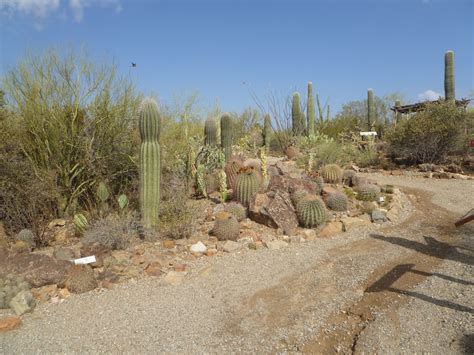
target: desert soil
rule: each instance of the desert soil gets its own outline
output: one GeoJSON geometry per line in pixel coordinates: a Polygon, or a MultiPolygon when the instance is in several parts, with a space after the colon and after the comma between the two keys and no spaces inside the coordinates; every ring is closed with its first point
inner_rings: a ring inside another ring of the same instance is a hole
{"type": "Polygon", "coordinates": [[[371,174],[370,178],[384,184],[389,183],[400,187],[407,198],[406,207],[399,223],[357,229],[330,238],[295,244],[278,250],[246,250],[215,257],[200,258],[179,286],[164,285],[161,279],[150,278],[124,283],[111,290],[101,290],[71,297],[60,304],[47,303],[39,305],[34,312],[23,317],[23,326],[17,330],[0,335],[0,353],[182,353],[388,353],[474,354],[474,222],[455,230],[452,223],[473,206],[474,180],[434,180],[414,177],[371,174]]]}

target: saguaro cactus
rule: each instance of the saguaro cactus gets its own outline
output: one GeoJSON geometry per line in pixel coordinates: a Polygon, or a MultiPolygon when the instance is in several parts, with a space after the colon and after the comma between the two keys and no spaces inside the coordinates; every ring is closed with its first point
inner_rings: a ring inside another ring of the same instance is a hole
{"type": "Polygon", "coordinates": [[[293,134],[296,135],[300,135],[305,132],[304,131],[304,125],[303,116],[301,110],[300,95],[297,91],[293,94],[292,101],[292,124],[293,134]]]}
{"type": "Polygon", "coordinates": [[[367,98],[367,119],[368,131],[371,131],[373,126],[375,122],[375,111],[373,89],[368,89],[367,98]]]}
{"type": "Polygon", "coordinates": [[[221,116],[221,145],[224,152],[225,157],[226,161],[227,162],[232,155],[232,143],[233,139],[232,126],[232,120],[229,114],[225,113],[221,116]]]}
{"type": "Polygon", "coordinates": [[[451,101],[455,101],[455,89],[454,66],[454,52],[450,50],[445,53],[445,76],[444,80],[445,92],[445,99],[451,101]]]}
{"type": "Polygon", "coordinates": [[[205,121],[205,145],[209,145],[213,146],[217,145],[217,126],[215,120],[212,118],[210,118],[205,121]]]}
{"type": "Polygon", "coordinates": [[[156,226],[158,222],[158,212],[160,197],[160,183],[161,171],[160,160],[159,131],[160,119],[157,102],[151,98],[147,98],[142,101],[139,112],[139,128],[141,140],[140,165],[140,205],[144,226],[148,228],[156,226]]]}
{"type": "Polygon", "coordinates": [[[270,149],[271,139],[272,130],[271,125],[271,118],[269,114],[266,114],[264,117],[263,137],[264,146],[267,151],[270,149]]]}
{"type": "Polygon", "coordinates": [[[314,135],[315,119],[315,110],[314,101],[313,90],[313,86],[312,82],[308,82],[307,105],[307,132],[308,136],[314,135]]]}
{"type": "MultiPolygon", "coordinates": [[[[399,111],[395,111],[394,123],[396,126],[399,122],[401,118],[401,115],[399,111]]],[[[401,106],[401,102],[400,100],[396,100],[395,103],[395,107],[397,108],[401,106]]]]}

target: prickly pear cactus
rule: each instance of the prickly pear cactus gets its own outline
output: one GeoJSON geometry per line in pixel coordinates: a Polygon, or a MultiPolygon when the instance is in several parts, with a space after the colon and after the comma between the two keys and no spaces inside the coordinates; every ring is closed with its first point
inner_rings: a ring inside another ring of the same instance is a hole
{"type": "Polygon", "coordinates": [[[302,227],[309,228],[313,228],[318,226],[322,224],[326,221],[326,209],[324,204],[322,200],[313,196],[308,196],[298,203],[297,208],[297,214],[299,222],[302,227]]]}
{"type": "Polygon", "coordinates": [[[339,192],[330,193],[327,199],[327,205],[331,210],[338,211],[347,211],[348,207],[348,200],[347,196],[343,193],[339,192]]]}
{"type": "Polygon", "coordinates": [[[227,186],[233,190],[235,190],[235,180],[240,169],[244,166],[244,162],[243,159],[238,156],[232,156],[227,162],[224,169],[227,177],[227,186]]]}
{"type": "Polygon", "coordinates": [[[336,164],[328,164],[323,167],[321,174],[324,180],[324,182],[329,183],[337,183],[341,182],[342,176],[342,169],[336,164]]]}
{"type": "Polygon", "coordinates": [[[351,187],[354,186],[354,179],[356,176],[356,172],[353,170],[347,169],[343,171],[342,179],[342,183],[347,186],[351,187]]]}
{"type": "Polygon", "coordinates": [[[254,195],[258,192],[259,188],[259,180],[252,168],[243,168],[236,178],[235,185],[234,198],[238,201],[243,205],[247,207],[254,195]]]}
{"type": "Polygon", "coordinates": [[[212,118],[210,118],[205,121],[205,145],[209,145],[213,146],[217,145],[217,128],[216,121],[212,118]]]}
{"type": "Polygon", "coordinates": [[[232,121],[232,120],[229,114],[226,113],[221,116],[221,145],[224,152],[226,161],[228,161],[232,155],[233,134],[232,121]]]}
{"type": "Polygon", "coordinates": [[[375,201],[379,195],[380,193],[380,189],[377,185],[369,184],[365,184],[356,187],[357,196],[357,199],[364,201],[375,201]]]}
{"type": "Polygon", "coordinates": [[[241,221],[247,217],[247,212],[245,207],[239,203],[233,202],[229,202],[225,207],[225,211],[233,215],[237,220],[237,221],[241,221]]]}
{"type": "Polygon", "coordinates": [[[221,212],[217,213],[216,217],[212,231],[212,234],[218,238],[218,240],[234,240],[238,239],[239,235],[240,227],[239,223],[236,218],[231,214],[222,210],[221,212]]]}

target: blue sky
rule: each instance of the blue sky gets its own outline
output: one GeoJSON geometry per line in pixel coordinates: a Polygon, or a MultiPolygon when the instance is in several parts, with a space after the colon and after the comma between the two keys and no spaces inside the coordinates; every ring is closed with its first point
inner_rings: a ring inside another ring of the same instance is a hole
{"type": "Polygon", "coordinates": [[[37,51],[53,46],[85,45],[96,58],[108,57],[115,60],[121,74],[131,77],[145,94],[156,93],[167,103],[174,94],[199,91],[202,105],[219,102],[223,110],[238,111],[254,104],[249,88],[261,98],[270,91],[289,94],[296,89],[305,94],[307,81],[311,81],[323,100],[328,99],[334,113],[346,102],[365,98],[369,86],[379,97],[394,92],[403,93],[408,103],[430,95],[430,91],[443,95],[444,52],[449,49],[455,50],[456,97],[467,97],[473,89],[474,29],[473,0],[401,0],[395,1],[373,0],[318,1],[288,0],[205,0],[146,1],[139,0],[0,0],[0,75],[13,66],[28,48],[37,51]],[[131,61],[138,63],[137,69],[129,67],[131,61]]]}

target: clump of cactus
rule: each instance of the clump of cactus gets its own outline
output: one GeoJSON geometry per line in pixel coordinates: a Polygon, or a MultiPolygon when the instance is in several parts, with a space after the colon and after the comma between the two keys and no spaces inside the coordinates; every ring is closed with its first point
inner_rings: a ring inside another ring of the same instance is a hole
{"type": "Polygon", "coordinates": [[[206,193],[208,195],[214,192],[218,191],[218,187],[219,187],[218,183],[218,179],[215,173],[205,173],[204,176],[204,181],[206,193]]]}
{"type": "Polygon", "coordinates": [[[455,88],[454,65],[454,52],[450,50],[445,53],[445,78],[444,82],[445,92],[445,99],[449,101],[455,101],[455,88]]]}
{"type": "Polygon", "coordinates": [[[380,189],[377,185],[369,184],[365,184],[356,187],[357,197],[357,199],[364,201],[375,201],[380,193],[380,189]]]}
{"type": "Polygon", "coordinates": [[[205,139],[205,145],[216,146],[217,144],[217,128],[216,121],[212,118],[210,118],[205,121],[204,131],[205,139]]]}
{"type": "Polygon", "coordinates": [[[313,86],[312,82],[308,82],[307,112],[307,135],[309,136],[314,135],[315,119],[315,108],[314,103],[313,86]]]}
{"type": "Polygon", "coordinates": [[[367,119],[368,131],[372,131],[373,126],[375,122],[375,114],[376,116],[375,108],[373,91],[372,89],[368,89],[367,98],[367,119]]]}
{"type": "Polygon", "coordinates": [[[355,185],[354,182],[355,182],[354,179],[357,175],[355,171],[350,169],[347,169],[343,171],[342,179],[342,183],[347,186],[351,187],[355,185]]]}
{"type": "Polygon", "coordinates": [[[227,161],[228,161],[232,155],[233,134],[232,121],[231,116],[226,113],[221,116],[221,145],[224,152],[226,162],[227,161]]]}
{"type": "Polygon", "coordinates": [[[239,222],[246,218],[247,216],[247,212],[245,207],[239,203],[235,202],[230,202],[225,206],[224,210],[229,213],[233,215],[239,222]]]}
{"type": "Polygon", "coordinates": [[[300,95],[297,91],[293,94],[292,101],[292,125],[293,133],[295,136],[299,136],[303,134],[305,130],[304,123],[304,115],[301,111],[301,104],[300,95]]]}
{"type": "Polygon", "coordinates": [[[309,194],[308,191],[307,191],[303,189],[298,189],[291,194],[291,200],[295,208],[297,208],[297,205],[309,194]]]}
{"type": "Polygon", "coordinates": [[[352,178],[353,187],[354,186],[359,186],[369,184],[369,180],[365,177],[359,176],[357,175],[352,178]]]}
{"type": "Polygon", "coordinates": [[[227,162],[224,169],[227,177],[227,184],[230,189],[235,190],[235,180],[239,171],[241,170],[244,165],[244,162],[242,158],[238,156],[232,156],[227,162]]]}
{"type": "Polygon", "coordinates": [[[140,163],[140,204],[143,221],[146,228],[155,227],[158,223],[158,219],[160,196],[160,184],[161,174],[159,137],[160,121],[160,117],[157,104],[155,100],[151,98],[146,98],[141,104],[139,112],[139,128],[141,140],[140,163]]]}
{"type": "Polygon", "coordinates": [[[335,193],[330,193],[327,199],[327,205],[331,210],[338,211],[346,211],[348,208],[348,200],[347,196],[343,193],[339,192],[333,192],[335,193]]]}
{"type": "Polygon", "coordinates": [[[213,229],[212,230],[212,234],[218,238],[218,240],[234,240],[238,239],[239,235],[240,227],[239,223],[236,218],[231,214],[225,211],[222,211],[218,213],[217,212],[216,216],[213,229]]]}
{"type": "Polygon", "coordinates": [[[269,114],[266,114],[264,117],[263,135],[263,139],[264,147],[266,151],[269,151],[271,142],[272,129],[271,124],[271,118],[269,114]]]}
{"type": "Polygon", "coordinates": [[[341,181],[342,177],[342,169],[336,164],[326,164],[322,169],[321,175],[326,183],[338,183],[341,181]]]}
{"type": "Polygon", "coordinates": [[[318,172],[313,171],[308,174],[309,178],[317,185],[317,189],[315,193],[319,194],[321,193],[324,186],[324,180],[320,175],[318,172]]]}
{"type": "Polygon", "coordinates": [[[17,235],[16,239],[20,241],[24,242],[30,247],[34,247],[35,245],[35,236],[33,232],[29,229],[22,229],[17,235]]]}
{"type": "Polygon", "coordinates": [[[244,206],[248,206],[251,200],[258,191],[259,189],[259,179],[255,173],[253,168],[243,168],[237,176],[235,184],[234,198],[238,201],[244,206]]]}
{"type": "Polygon", "coordinates": [[[302,227],[309,228],[313,228],[318,226],[322,224],[326,221],[326,209],[323,201],[315,196],[306,196],[303,200],[299,202],[296,209],[299,222],[302,227]]]}
{"type": "Polygon", "coordinates": [[[10,274],[3,278],[0,278],[0,309],[6,309],[10,307],[9,305],[11,301],[16,295],[22,291],[30,290],[30,284],[21,277],[16,277],[10,274]]]}

